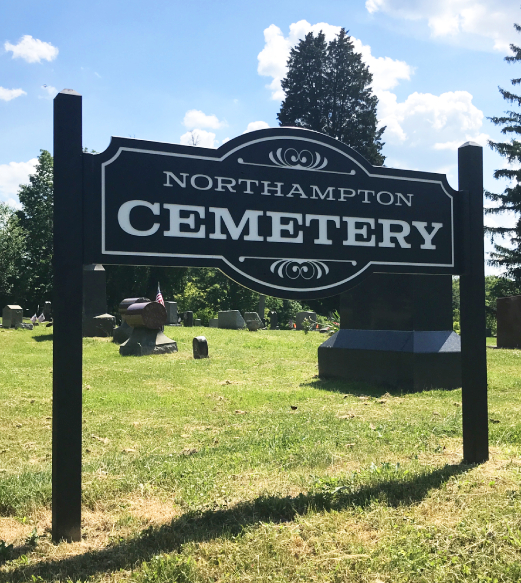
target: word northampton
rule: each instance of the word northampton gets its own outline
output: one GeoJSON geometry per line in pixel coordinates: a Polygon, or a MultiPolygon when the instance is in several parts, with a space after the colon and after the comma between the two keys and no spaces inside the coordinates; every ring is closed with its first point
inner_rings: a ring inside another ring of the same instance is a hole
{"type": "MultiPolygon", "coordinates": [[[[216,192],[225,192],[247,194],[258,194],[266,196],[309,198],[316,200],[324,200],[345,202],[359,196],[362,203],[367,204],[374,202],[386,206],[393,205],[400,206],[404,204],[411,208],[413,194],[404,194],[397,192],[390,192],[385,190],[377,191],[366,189],[358,189],[329,186],[321,188],[316,185],[309,185],[308,195],[299,183],[293,183],[289,186],[282,182],[275,182],[242,178],[238,179],[220,176],[213,177],[203,174],[195,174],[190,177],[189,185],[193,188],[200,191],[214,190],[216,192]]],[[[174,187],[176,182],[183,190],[187,188],[188,173],[180,173],[179,177],[169,171],[163,171],[167,179],[163,186],[174,187]]]]}
{"type": "Polygon", "coordinates": [[[426,250],[436,250],[434,238],[443,227],[443,223],[379,218],[357,217],[256,210],[247,209],[237,223],[227,208],[165,203],[153,203],[143,200],[131,200],[122,204],[118,211],[118,224],[126,234],[138,237],[147,237],[156,234],[162,225],[153,218],[166,214],[167,219],[162,236],[171,237],[224,240],[230,237],[234,240],[261,242],[304,244],[304,231],[301,227],[312,228],[313,243],[317,245],[333,245],[332,233],[341,233],[343,245],[349,246],[393,248],[398,246],[403,249],[408,249],[412,246],[408,239],[414,229],[422,238],[416,237],[420,244],[420,248],[426,250]],[[133,224],[132,217],[139,217],[140,228],[133,224]],[[143,222],[149,223],[143,228],[143,222]]]}

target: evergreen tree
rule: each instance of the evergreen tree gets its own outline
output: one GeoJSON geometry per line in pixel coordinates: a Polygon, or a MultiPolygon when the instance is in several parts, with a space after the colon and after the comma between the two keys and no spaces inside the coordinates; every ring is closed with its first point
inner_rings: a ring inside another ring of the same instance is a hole
{"type": "MultiPolygon", "coordinates": [[[[517,111],[506,111],[503,116],[489,118],[495,125],[502,126],[501,133],[511,138],[505,142],[497,142],[489,141],[489,146],[507,160],[508,166],[494,171],[495,179],[506,178],[511,182],[502,193],[497,194],[486,191],[485,195],[498,205],[486,210],[487,214],[496,214],[511,211],[518,215],[517,221],[514,227],[488,227],[487,230],[494,241],[494,235],[499,235],[503,237],[510,237],[511,248],[495,243],[495,251],[491,255],[490,264],[504,268],[507,276],[514,278],[517,282],[521,282],[521,141],[517,138],[521,133],[521,114],[517,111]]],[[[521,106],[521,96],[499,87],[500,93],[506,101],[517,106],[521,106]]],[[[513,54],[504,58],[508,63],[516,63],[521,61],[521,48],[511,43],[510,48],[513,54]]],[[[511,80],[513,86],[521,84],[521,78],[515,78],[511,80]]],[[[514,24],[516,30],[521,33],[521,26],[514,24]]]]}
{"type": "Polygon", "coordinates": [[[20,186],[18,196],[23,209],[17,213],[25,239],[25,254],[21,276],[25,290],[24,300],[34,309],[45,300],[51,300],[52,291],[53,220],[53,158],[47,150],[41,150],[34,173],[29,178],[30,184],[20,186]]]}
{"type": "Polygon", "coordinates": [[[316,36],[311,32],[292,49],[288,61],[288,72],[281,84],[286,96],[282,103],[278,118],[281,126],[293,126],[302,127],[321,132],[339,140],[355,149],[374,165],[382,165],[385,159],[381,152],[383,145],[381,138],[385,128],[378,129],[376,112],[378,100],[371,90],[372,75],[359,54],[354,51],[354,46],[345,29],[341,29],[337,37],[327,44],[322,31],[316,36]]]}

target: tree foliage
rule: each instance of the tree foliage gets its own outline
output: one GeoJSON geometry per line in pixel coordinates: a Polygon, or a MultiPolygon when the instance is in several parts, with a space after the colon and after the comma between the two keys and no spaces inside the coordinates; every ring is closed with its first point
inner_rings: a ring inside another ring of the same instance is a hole
{"type": "Polygon", "coordinates": [[[288,61],[288,72],[281,84],[286,96],[282,104],[278,117],[281,126],[296,126],[318,131],[337,139],[355,149],[374,165],[382,165],[385,159],[381,152],[383,145],[381,138],[385,128],[378,129],[376,112],[378,100],[371,90],[372,74],[363,62],[360,54],[355,52],[353,43],[343,27],[337,37],[327,44],[323,32],[316,35],[311,32],[292,49],[288,61]]]}
{"type": "MultiPolygon", "coordinates": [[[[495,206],[486,210],[487,214],[499,214],[508,211],[513,212],[518,216],[514,227],[488,227],[487,231],[491,234],[493,240],[496,235],[509,238],[512,248],[495,243],[495,250],[491,255],[489,263],[504,269],[507,276],[511,277],[518,282],[521,282],[521,142],[519,138],[521,134],[521,112],[508,110],[503,116],[488,118],[495,124],[502,127],[501,132],[510,139],[504,142],[497,142],[489,141],[490,147],[506,159],[507,167],[494,171],[494,178],[499,179],[506,179],[510,182],[502,193],[485,192],[487,198],[494,202],[495,206]]],[[[521,106],[521,96],[499,87],[500,93],[506,101],[518,107],[521,106]]],[[[521,61],[521,48],[511,43],[510,48],[513,54],[504,58],[509,63],[516,64],[521,61]]],[[[515,78],[511,80],[513,86],[521,84],[521,78],[515,78]]],[[[521,26],[514,24],[516,30],[521,33],[521,26]]]]}
{"type": "Polygon", "coordinates": [[[47,150],[41,150],[34,174],[30,175],[29,184],[20,186],[18,196],[23,209],[17,212],[20,226],[24,233],[25,247],[25,253],[22,272],[20,274],[20,282],[24,289],[22,300],[34,309],[45,300],[50,300],[52,293],[53,216],[53,158],[47,150]]]}
{"type": "Polygon", "coordinates": [[[8,303],[20,303],[23,290],[20,285],[20,276],[22,272],[25,247],[25,241],[24,234],[20,226],[20,222],[13,209],[5,203],[0,203],[0,305],[3,306],[8,303]]]}

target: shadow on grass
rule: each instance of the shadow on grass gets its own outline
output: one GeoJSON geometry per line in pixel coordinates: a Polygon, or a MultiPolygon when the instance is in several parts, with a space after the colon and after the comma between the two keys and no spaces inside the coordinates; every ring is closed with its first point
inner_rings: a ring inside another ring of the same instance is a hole
{"type": "Polygon", "coordinates": [[[33,336],[33,339],[37,342],[52,341],[53,339],[53,334],[52,333],[48,334],[35,336],[33,336]]]}
{"type": "MultiPolygon", "coordinates": [[[[460,464],[450,465],[409,478],[386,479],[371,485],[361,485],[352,491],[338,490],[333,492],[319,491],[292,497],[263,496],[230,508],[201,511],[191,511],[161,526],[149,528],[132,538],[126,540],[122,539],[103,549],[57,560],[52,560],[36,565],[19,566],[9,573],[0,573],[0,583],[14,583],[22,581],[51,581],[71,579],[75,582],[79,577],[82,581],[101,574],[133,569],[143,561],[148,561],[159,553],[180,552],[184,543],[209,541],[221,537],[227,538],[239,535],[244,529],[262,522],[282,523],[292,521],[309,511],[320,512],[339,511],[351,508],[364,508],[374,502],[381,502],[391,506],[410,505],[418,503],[426,497],[430,490],[440,487],[452,477],[467,472],[472,466],[460,464]]],[[[19,549],[15,549],[14,554],[20,556],[19,549]]]]}
{"type": "Polygon", "coordinates": [[[425,392],[432,390],[443,390],[450,391],[458,389],[452,389],[426,388],[421,390],[417,389],[406,389],[390,385],[386,386],[381,386],[360,381],[350,381],[332,378],[325,378],[323,379],[317,378],[301,384],[300,386],[349,395],[362,396],[370,396],[379,398],[387,394],[394,396],[425,392]]]}

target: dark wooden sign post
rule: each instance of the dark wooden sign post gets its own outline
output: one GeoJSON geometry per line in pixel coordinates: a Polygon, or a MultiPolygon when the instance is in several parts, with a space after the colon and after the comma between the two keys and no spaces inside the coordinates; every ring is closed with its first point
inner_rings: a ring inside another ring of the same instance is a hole
{"type": "Polygon", "coordinates": [[[114,137],[105,152],[95,155],[82,152],[81,95],[65,89],[54,100],[54,307],[53,464],[53,540],[79,540],[81,536],[82,348],[82,326],[70,326],[71,317],[82,311],[82,266],[90,263],[177,266],[216,267],[241,284],[261,293],[289,299],[307,299],[332,296],[351,288],[372,272],[438,275],[461,275],[461,301],[464,459],[472,464],[488,460],[488,438],[484,287],[482,147],[468,143],[459,149],[459,191],[452,190],[444,175],[374,167],[348,146],[321,134],[297,128],[279,128],[256,131],[231,140],[216,150],[114,137]]]}

